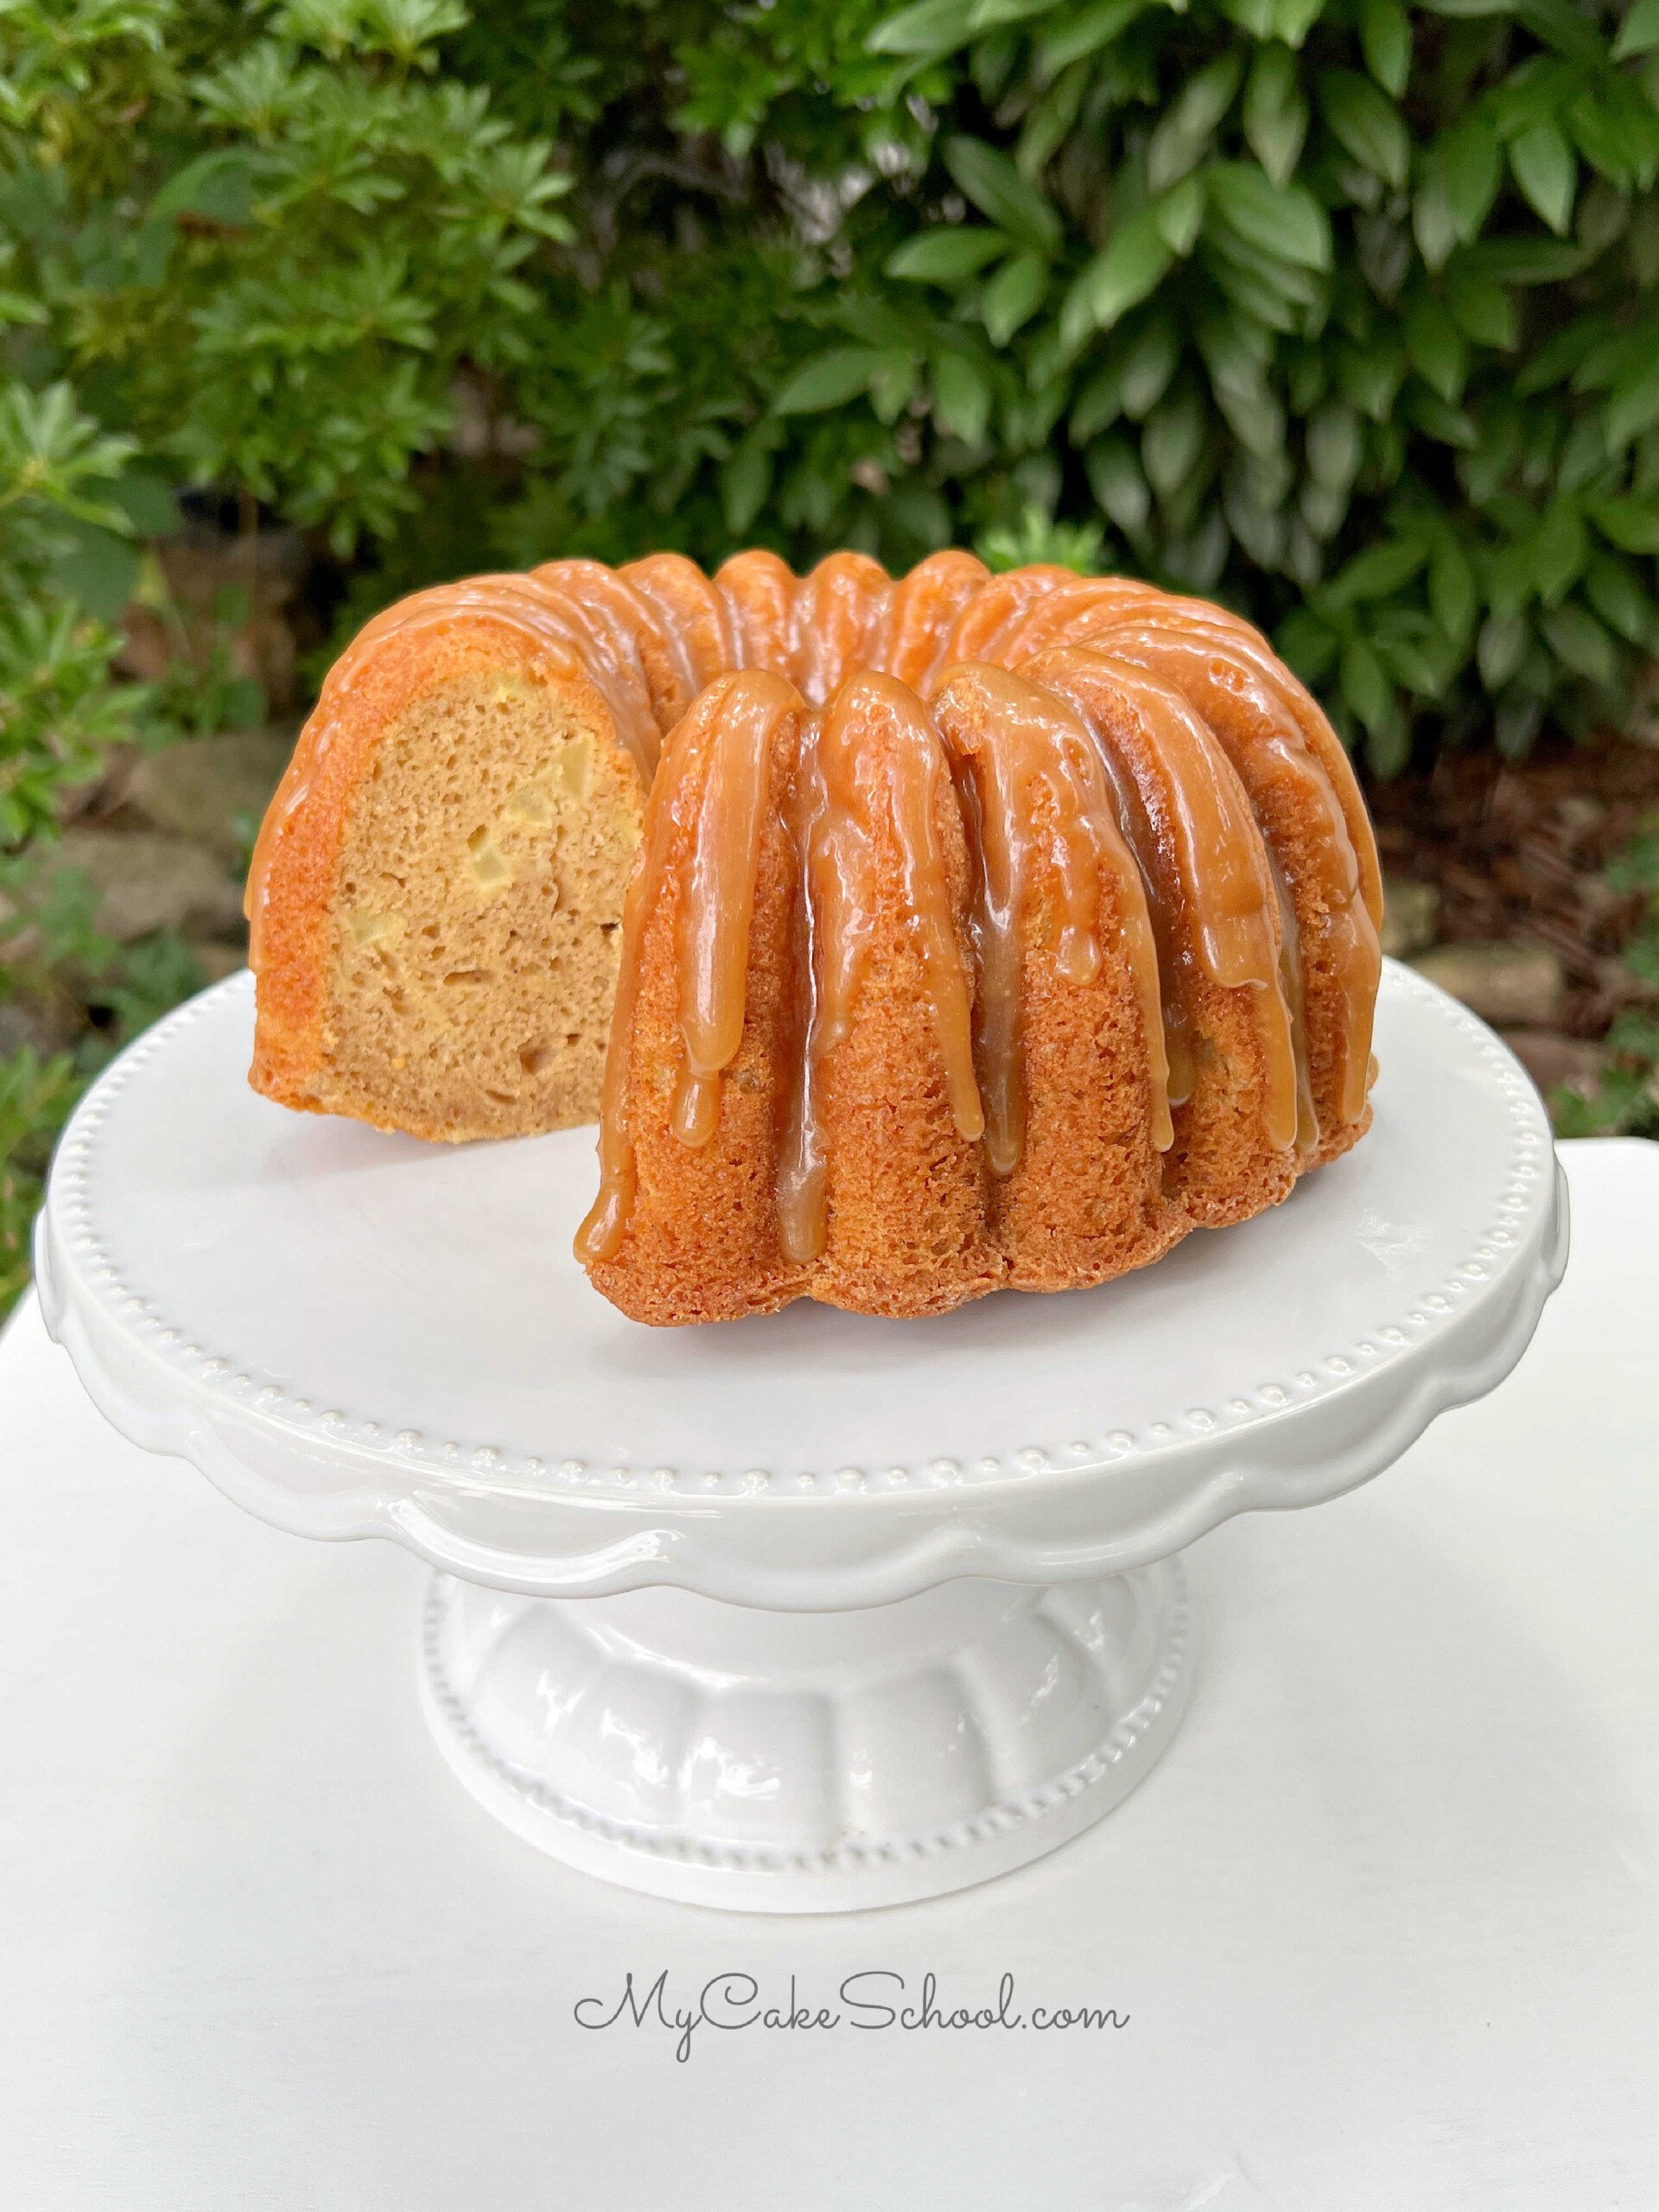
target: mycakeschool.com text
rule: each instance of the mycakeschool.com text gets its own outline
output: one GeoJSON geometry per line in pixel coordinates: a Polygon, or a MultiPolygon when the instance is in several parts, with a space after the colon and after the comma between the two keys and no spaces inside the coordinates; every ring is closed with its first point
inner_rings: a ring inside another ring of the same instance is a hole
{"type": "Polygon", "coordinates": [[[863,1968],[844,1976],[829,2001],[802,1992],[795,1974],[772,1992],[747,1972],[718,1973],[696,1986],[672,1987],[666,1969],[650,1978],[629,1970],[618,1990],[580,1997],[573,2007],[577,2025],[594,2032],[628,2028],[650,2031],[671,2037],[676,2061],[689,2062],[702,2031],[816,2034],[846,2031],[918,2034],[1122,2031],[1130,2024],[1128,2013],[1101,2004],[1026,2001],[1018,1995],[1013,1974],[1002,1974],[992,1995],[943,1991],[933,1972],[912,1979],[893,1969],[863,1968]]]}

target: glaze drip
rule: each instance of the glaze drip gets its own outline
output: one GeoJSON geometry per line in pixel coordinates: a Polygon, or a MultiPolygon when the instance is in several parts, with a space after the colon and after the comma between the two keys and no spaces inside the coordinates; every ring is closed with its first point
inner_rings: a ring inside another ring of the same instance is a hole
{"type": "Polygon", "coordinates": [[[1033,893],[1045,879],[1056,893],[1059,924],[1053,962],[1061,978],[1075,986],[1092,982],[1101,969],[1102,884],[1113,885],[1119,931],[1138,995],[1146,1046],[1154,1145],[1165,1152],[1173,1140],[1156,950],[1141,878],[1115,820],[1098,744],[1072,707],[1014,675],[982,664],[948,671],[934,699],[934,718],[964,774],[977,865],[974,933],[977,957],[979,1023],[987,1165],[999,1177],[1013,1173],[1023,1156],[1026,1113],[1020,1033],[1025,960],[1031,938],[1033,893]]]}
{"type": "Polygon", "coordinates": [[[802,705],[798,693],[783,677],[753,671],[718,681],[711,708],[703,780],[685,896],[679,915],[678,985],[684,1064],[677,1084],[671,1122],[674,1135],[689,1146],[701,1147],[712,1137],[718,1112],[720,1075],[738,1054],[745,1013],[751,924],[774,739],[781,721],[802,705]]]}
{"type": "Polygon", "coordinates": [[[1028,679],[1070,701],[1094,734],[1119,800],[1121,825],[1141,867],[1158,946],[1173,1104],[1192,1095],[1196,1042],[1180,945],[1186,939],[1198,969],[1209,982],[1225,989],[1249,986],[1257,995],[1266,1077],[1265,1116],[1268,1141],[1286,1150],[1297,1141],[1300,1084],[1294,1024],[1281,972],[1279,894],[1245,794],[1205,721],[1177,691],[1128,664],[1087,648],[1067,648],[1041,655],[1024,666],[1028,679]]]}
{"type": "MultiPolygon", "coordinates": [[[[1277,873],[1287,880],[1288,910],[1303,919],[1286,931],[1287,960],[1294,969],[1292,1009],[1300,1028],[1303,988],[1301,944],[1305,929],[1320,964],[1328,970],[1342,1010],[1337,1030],[1336,1109],[1344,1122],[1356,1122],[1366,1109],[1372,1014],[1381,970],[1381,950],[1344,810],[1319,756],[1308,742],[1284,688],[1233,635],[1124,620],[1095,633],[1095,646],[1174,684],[1201,713],[1236,765],[1251,797],[1277,873]],[[1300,874],[1294,865],[1291,839],[1277,827],[1287,807],[1297,824],[1300,874]]],[[[1298,1052],[1306,1090],[1306,1045],[1298,1052]]]]}
{"type": "Polygon", "coordinates": [[[699,567],[683,555],[665,553],[650,556],[625,565],[616,573],[656,611],[674,647],[683,673],[688,703],[717,677],[743,664],[739,658],[727,602],[699,567]]]}
{"type": "Polygon", "coordinates": [[[994,657],[1012,665],[1049,646],[1090,641],[1097,632],[1124,622],[1137,622],[1167,634],[1205,639],[1249,668],[1279,701],[1333,788],[1358,873],[1362,897],[1375,928],[1383,919],[1381,865],[1371,826],[1341,744],[1325,714],[1255,626],[1211,602],[1171,594],[1122,576],[1084,579],[1071,576],[1002,632],[994,657]]]}
{"type": "Polygon", "coordinates": [[[947,640],[968,602],[989,580],[989,571],[974,556],[963,551],[944,550],[929,556],[892,588],[874,664],[925,698],[942,663],[947,640]]]}
{"type": "Polygon", "coordinates": [[[727,610],[737,666],[765,670],[791,677],[796,664],[795,607],[798,580],[779,556],[759,547],[731,556],[715,574],[713,585],[727,610]]]}
{"type": "Polygon", "coordinates": [[[880,912],[899,893],[907,932],[921,959],[923,981],[957,1133],[970,1142],[985,1135],[985,1121],[974,1059],[972,993],[958,938],[957,914],[938,827],[938,810],[951,786],[940,736],[913,693],[891,677],[866,671],[849,678],[809,734],[797,784],[793,825],[800,855],[810,1002],[777,1182],[780,1236],[787,1257],[804,1262],[822,1251],[825,1229],[825,1161],[820,1114],[822,1071],[827,1057],[849,1033],[880,912]]]}
{"type": "Polygon", "coordinates": [[[747,993],[749,927],[772,742],[784,720],[802,704],[791,686],[762,671],[732,673],[707,687],[670,737],[625,903],[620,975],[605,1071],[600,1132],[601,1191],[575,1236],[575,1252],[585,1263],[613,1256],[625,1233],[637,1183],[634,1151],[626,1111],[628,1074],[645,932],[665,887],[670,859],[677,849],[690,849],[693,863],[676,942],[676,986],[684,1058],[671,1119],[676,1137],[690,1146],[706,1144],[716,1123],[719,1076],[741,1044],[747,993]]]}

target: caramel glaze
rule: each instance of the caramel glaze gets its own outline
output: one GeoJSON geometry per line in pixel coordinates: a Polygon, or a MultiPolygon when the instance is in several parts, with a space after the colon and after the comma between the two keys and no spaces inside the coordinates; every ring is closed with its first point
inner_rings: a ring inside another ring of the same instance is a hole
{"type": "Polygon", "coordinates": [[[795,664],[795,605],[798,580],[781,557],[766,549],[755,548],[730,557],[715,574],[713,587],[726,608],[734,657],[732,665],[764,670],[790,677],[795,664]]]}
{"type": "Polygon", "coordinates": [[[830,556],[805,577],[798,579],[779,556],[759,549],[734,556],[716,573],[715,585],[728,604],[741,665],[768,670],[791,681],[810,706],[824,707],[848,675],[862,667],[879,665],[880,635],[893,585],[884,569],[868,556],[849,551],[830,556]]]}
{"type": "Polygon", "coordinates": [[[678,919],[676,962],[682,1059],[670,1124],[681,1144],[700,1149],[713,1135],[718,1112],[720,1077],[741,1042],[747,998],[751,919],[772,745],[782,722],[802,709],[798,695],[786,681],[761,671],[728,674],[706,688],[670,737],[624,906],[622,958],[602,1095],[600,1144],[601,1189],[575,1243],[584,1264],[611,1258],[620,1246],[633,1203],[637,1172],[627,1110],[628,1082],[645,936],[664,893],[671,853],[689,849],[693,861],[678,919]]]}
{"type": "Polygon", "coordinates": [[[1093,982],[1102,965],[1103,879],[1110,879],[1122,945],[1138,996],[1147,1059],[1154,1147],[1166,1152],[1173,1140],[1156,946],[1141,875],[1116,823],[1098,741],[1070,703],[1007,672],[984,664],[948,671],[932,703],[933,717],[959,769],[976,867],[973,928],[977,968],[977,1014],[987,1166],[999,1178],[1012,1174],[1024,1155],[1027,1109],[1020,1041],[1024,984],[1036,893],[1044,878],[1058,909],[1053,965],[1063,982],[1077,987],[1093,982]]]}
{"type": "Polygon", "coordinates": [[[1025,620],[1033,607],[1055,592],[1079,581],[1074,571],[1050,564],[1036,564],[994,575],[965,603],[945,638],[940,664],[1001,658],[996,649],[999,640],[1025,620]]]}
{"type": "Polygon", "coordinates": [[[1292,906],[1294,923],[1286,939],[1297,969],[1295,995],[1306,1007],[1304,1058],[1316,1062],[1308,1081],[1314,1116],[1330,1123],[1357,1124],[1367,1109],[1372,1017],[1382,966],[1377,931],[1363,896],[1358,862],[1343,809],[1321,760],[1308,744],[1283,695],[1230,636],[1126,620],[1094,633],[1094,646],[1171,683],[1203,715],[1241,776],[1292,906]]]}
{"type": "Polygon", "coordinates": [[[534,579],[581,610],[590,635],[594,621],[603,625],[609,649],[620,661],[638,661],[648,694],[651,713],[660,732],[666,733],[677,723],[696,696],[695,669],[677,623],[671,622],[618,572],[593,559],[569,558],[542,564],[531,572],[534,579]]]}
{"type": "MultiPolygon", "coordinates": [[[[600,1196],[576,1242],[585,1263],[613,1259],[631,1217],[636,1173],[626,1116],[643,937],[667,892],[672,855],[683,856],[673,960],[680,1045],[668,1128],[683,1147],[705,1147],[720,1125],[721,1077],[743,1043],[756,874],[776,731],[791,714],[801,727],[797,767],[785,806],[806,1001],[783,1070],[774,1187],[780,1265],[801,1270],[825,1255],[830,1172],[823,1133],[823,1086],[832,1058],[854,1031],[879,915],[887,913],[919,960],[920,991],[955,1132],[995,1179],[1017,1173],[1027,1136],[1021,1018],[1027,959],[1040,944],[1062,986],[1083,990],[1101,974],[1103,916],[1109,910],[1136,995],[1154,1149],[1165,1152],[1217,1046],[1205,986],[1246,1006],[1263,1141],[1285,1164],[1268,1169],[1268,1197],[1288,1188],[1300,1126],[1296,1039],[1279,892],[1245,792],[1205,723],[1175,689],[1098,652],[1075,648],[1041,655],[1027,677],[980,664],[947,671],[931,711],[897,678],[865,671],[849,677],[817,718],[785,677],[758,670],[717,679],[669,739],[629,896],[601,1126],[600,1196]],[[948,817],[966,832],[970,913],[964,938],[962,899],[940,829],[948,817]]],[[[1219,1119],[1237,1116],[1242,1099],[1230,1076],[1210,1089],[1219,1119]]]]}
{"type": "Polygon", "coordinates": [[[816,1259],[824,1245],[826,1165],[820,1121],[823,1064],[849,1033],[872,940],[874,918],[893,892],[881,860],[884,843],[897,844],[899,896],[922,966],[923,982],[957,1134],[971,1143],[984,1135],[985,1122],[975,1066],[972,984],[963,959],[948,866],[935,826],[950,776],[939,736],[915,694],[890,677],[862,671],[849,678],[804,743],[793,810],[804,899],[802,931],[810,995],[798,1084],[778,1169],[779,1232],[785,1254],[797,1262],[816,1259]]]}
{"type": "Polygon", "coordinates": [[[655,611],[679,658],[680,671],[689,703],[715,678],[741,664],[726,601],[699,567],[683,555],[663,552],[626,564],[615,573],[655,611]]]}
{"type": "Polygon", "coordinates": [[[1116,576],[1087,579],[1071,576],[1058,584],[1000,639],[997,659],[1024,658],[1048,645],[1084,642],[1096,630],[1128,619],[1228,643],[1282,704],[1331,785],[1341,810],[1358,868],[1361,893],[1374,925],[1380,928],[1383,913],[1381,868],[1372,828],[1348,755],[1318,703],[1277,656],[1260,631],[1235,613],[1207,601],[1168,594],[1134,579],[1116,576]]]}
{"type": "Polygon", "coordinates": [[[967,603],[990,581],[990,572],[974,556],[953,550],[931,555],[893,587],[874,664],[925,697],[942,664],[947,641],[967,603]]]}
{"type": "Polygon", "coordinates": [[[333,666],[263,822],[251,858],[244,898],[250,925],[250,964],[258,975],[264,966],[265,924],[272,873],[284,835],[311,795],[357,689],[382,650],[420,635],[435,638],[480,622],[493,623],[524,639],[532,650],[528,672],[539,678],[568,682],[587,677],[609,712],[618,737],[630,748],[647,786],[655,770],[660,740],[639,664],[617,652],[599,624],[577,612],[572,601],[521,574],[483,576],[412,594],[370,620],[333,666]]]}
{"type": "Polygon", "coordinates": [[[802,582],[796,598],[794,680],[810,706],[825,707],[853,672],[880,664],[875,656],[893,587],[885,570],[868,556],[842,551],[823,559],[802,582]]]}
{"type": "Polygon", "coordinates": [[[1281,966],[1283,929],[1278,892],[1247,797],[1205,723],[1178,691],[1129,664],[1085,647],[1044,652],[1023,666],[1027,678],[1070,703],[1095,736],[1118,799],[1120,822],[1142,874],[1158,954],[1171,1104],[1179,1107],[1192,1096],[1206,1040],[1194,1014],[1192,970],[1224,992],[1248,989],[1262,1061],[1264,1135],[1271,1150],[1288,1153],[1299,1136],[1299,1074],[1294,1023],[1281,966]]]}

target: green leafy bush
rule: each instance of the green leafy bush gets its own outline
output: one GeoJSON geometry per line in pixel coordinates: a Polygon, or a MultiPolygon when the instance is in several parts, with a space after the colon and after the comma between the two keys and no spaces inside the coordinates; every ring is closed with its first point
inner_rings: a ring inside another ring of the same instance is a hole
{"type": "MultiPolygon", "coordinates": [[[[109,680],[117,618],[138,584],[143,545],[178,527],[180,499],[252,539],[276,521],[307,534],[315,657],[375,603],[438,575],[576,550],[616,560],[666,543],[709,560],[757,538],[803,562],[837,543],[868,547],[896,568],[952,539],[993,558],[1121,567],[1227,598],[1267,625],[1381,773],[1447,741],[1523,753],[1547,724],[1578,732],[1626,716],[1659,637],[1653,560],[1659,550],[1659,0],[0,0],[0,856],[44,836],[113,741],[246,718],[229,664],[145,690],[109,680]]],[[[9,1098],[58,1097],[54,1081],[15,1059],[9,1098]]]]}
{"type": "Polygon", "coordinates": [[[711,557],[754,535],[804,559],[832,541],[866,544],[898,564],[952,537],[1031,543],[1050,519],[1082,532],[1099,560],[1233,598],[1268,623],[1384,772],[1442,734],[1523,752],[1546,719],[1578,729],[1617,715],[1659,633],[1651,560],[1659,548],[1658,13],[1553,0],[927,0],[894,13],[873,0],[779,0],[766,7],[494,0],[323,0],[233,7],[204,0],[20,0],[0,17],[10,67],[1,118],[14,410],[63,378],[143,472],[252,501],[318,532],[359,570],[347,607],[472,560],[522,561],[569,546],[620,557],[665,540],[711,557]]]}

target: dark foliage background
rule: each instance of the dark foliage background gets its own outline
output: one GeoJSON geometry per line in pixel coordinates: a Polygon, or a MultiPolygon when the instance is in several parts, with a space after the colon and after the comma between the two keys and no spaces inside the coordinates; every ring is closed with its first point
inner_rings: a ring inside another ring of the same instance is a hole
{"type": "Polygon", "coordinates": [[[1139,572],[1231,600],[1269,629],[1381,776],[1450,745],[1524,754],[1543,732],[1624,726],[1647,713],[1659,531],[1659,1],[1184,0],[780,0],[751,7],[674,0],[6,0],[0,16],[0,995],[25,1010],[73,997],[82,1027],[67,1056],[0,1032],[0,1277],[22,1280],[21,1239],[54,1121],[99,1058],[201,972],[166,931],[111,940],[46,845],[117,747],[155,747],[296,711],[332,641],[385,599],[432,578],[580,550],[614,561],[665,544],[715,562],[738,543],[767,541],[798,563],[847,543],[902,568],[941,543],[1139,572]],[[290,652],[271,649],[274,577],[290,652]]]}

